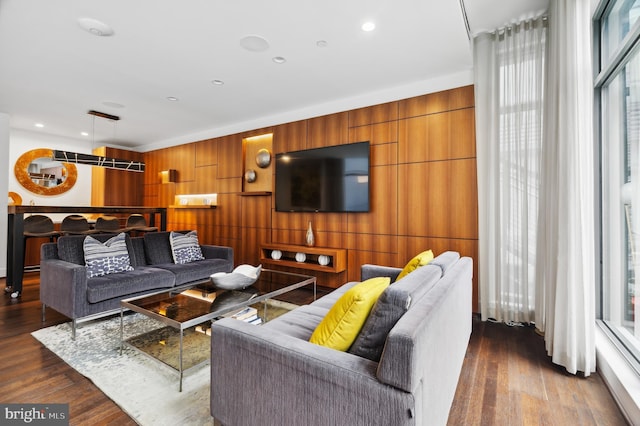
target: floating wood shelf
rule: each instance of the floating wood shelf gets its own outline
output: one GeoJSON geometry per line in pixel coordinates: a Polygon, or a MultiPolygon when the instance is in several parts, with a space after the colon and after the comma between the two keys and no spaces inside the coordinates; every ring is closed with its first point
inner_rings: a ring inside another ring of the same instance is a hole
{"type": "Polygon", "coordinates": [[[214,209],[218,206],[212,205],[171,205],[167,207],[169,208],[176,209],[214,209]]]}
{"type": "Polygon", "coordinates": [[[243,192],[238,194],[238,195],[243,196],[263,196],[270,195],[273,193],[269,191],[251,191],[249,192],[243,192]]]}
{"type": "Polygon", "coordinates": [[[281,244],[263,244],[260,248],[260,260],[262,264],[275,265],[334,273],[339,273],[346,270],[346,250],[344,249],[317,247],[312,247],[281,244]],[[330,262],[326,265],[322,265],[318,263],[319,256],[327,256],[330,262]],[[272,259],[272,252],[278,250],[282,253],[280,259],[272,259]],[[305,255],[305,259],[302,263],[296,260],[296,256],[299,252],[305,255]]]}

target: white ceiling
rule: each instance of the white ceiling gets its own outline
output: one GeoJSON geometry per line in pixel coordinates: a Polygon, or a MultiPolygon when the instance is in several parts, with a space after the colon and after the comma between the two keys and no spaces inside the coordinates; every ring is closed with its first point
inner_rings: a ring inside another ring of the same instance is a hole
{"type": "MultiPolygon", "coordinates": [[[[0,0],[0,111],[10,115],[11,128],[42,132],[75,139],[85,138],[90,146],[109,145],[143,151],[363,106],[418,95],[441,82],[469,84],[472,66],[471,45],[465,27],[460,0],[271,0],[133,0],[0,0]],[[97,37],[82,29],[77,21],[84,16],[107,23],[115,32],[111,37],[97,37]],[[269,46],[266,51],[250,52],[239,44],[246,35],[258,35],[267,40],[269,46]],[[89,109],[119,116],[122,120],[116,122],[87,115],[89,109]],[[359,28],[365,20],[375,22],[376,30],[366,33],[359,28]],[[271,60],[278,55],[287,61],[278,65],[271,60]],[[223,85],[212,85],[214,79],[225,81],[223,85]],[[316,46],[319,41],[327,42],[325,47],[316,46]],[[34,128],[35,123],[42,123],[44,128],[34,128]]],[[[545,11],[549,0],[463,0],[472,34],[545,11]]]]}

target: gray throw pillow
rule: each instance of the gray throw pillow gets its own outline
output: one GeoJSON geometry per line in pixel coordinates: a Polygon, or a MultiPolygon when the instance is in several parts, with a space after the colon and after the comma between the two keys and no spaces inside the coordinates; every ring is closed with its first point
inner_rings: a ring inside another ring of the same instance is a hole
{"type": "Polygon", "coordinates": [[[363,327],[348,352],[377,362],[380,360],[386,339],[389,332],[408,309],[411,303],[411,295],[402,289],[398,289],[391,285],[383,292],[372,309],[363,327]]]}
{"type": "Polygon", "coordinates": [[[87,277],[89,278],[127,271],[135,269],[131,266],[126,241],[125,233],[121,233],[116,236],[111,238],[103,243],[90,236],[86,236],[83,243],[84,257],[87,270],[87,277]]]}

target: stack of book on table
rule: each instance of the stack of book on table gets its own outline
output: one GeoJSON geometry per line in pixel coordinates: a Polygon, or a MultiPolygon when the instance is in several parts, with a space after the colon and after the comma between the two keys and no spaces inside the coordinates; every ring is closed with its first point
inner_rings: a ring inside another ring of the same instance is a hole
{"type": "MultiPolygon", "coordinates": [[[[223,315],[223,316],[216,318],[216,320],[229,317],[234,319],[243,321],[252,324],[257,325],[262,323],[262,318],[259,317],[257,309],[249,306],[239,311],[231,312],[223,315]]],[[[195,331],[211,336],[211,332],[210,323],[207,325],[199,325],[195,327],[195,331]]]]}
{"type": "Polygon", "coordinates": [[[253,307],[249,306],[239,311],[234,313],[229,313],[222,316],[225,317],[230,317],[234,319],[240,320],[252,324],[258,324],[262,323],[262,319],[258,315],[257,309],[253,307]]]}

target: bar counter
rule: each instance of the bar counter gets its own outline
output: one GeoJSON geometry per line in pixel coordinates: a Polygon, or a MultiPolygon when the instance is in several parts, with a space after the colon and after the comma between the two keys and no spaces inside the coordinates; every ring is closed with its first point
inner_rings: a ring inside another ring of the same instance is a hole
{"type": "Polygon", "coordinates": [[[8,210],[8,234],[7,257],[7,291],[11,291],[13,297],[18,297],[22,290],[24,262],[24,248],[23,244],[24,214],[55,214],[59,213],[68,214],[115,214],[120,213],[149,215],[148,224],[155,227],[155,215],[160,214],[160,222],[159,227],[162,231],[166,230],[166,208],[156,207],[126,206],[109,206],[105,207],[85,206],[54,206],[32,205],[9,205],[8,210]]]}

